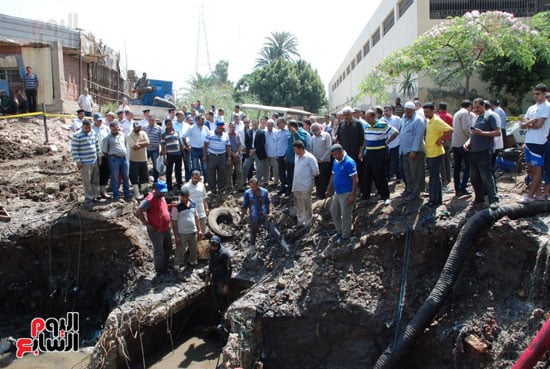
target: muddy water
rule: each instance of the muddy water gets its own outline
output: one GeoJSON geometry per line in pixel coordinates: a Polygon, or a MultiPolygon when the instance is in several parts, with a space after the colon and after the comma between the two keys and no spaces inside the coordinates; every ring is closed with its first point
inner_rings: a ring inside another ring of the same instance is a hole
{"type": "Polygon", "coordinates": [[[89,352],[78,351],[80,352],[64,353],[46,353],[36,356],[27,354],[23,358],[12,361],[6,368],[13,369],[76,369],[85,368],[88,361],[89,352]]]}
{"type": "Polygon", "coordinates": [[[221,353],[221,348],[215,339],[206,339],[194,336],[187,339],[173,351],[165,355],[152,365],[148,366],[149,369],[175,369],[179,368],[196,369],[213,369],[215,368],[221,353]]]}
{"type": "MultiPolygon", "coordinates": [[[[215,338],[204,338],[193,336],[190,334],[176,349],[157,358],[147,358],[150,362],[147,366],[148,369],[178,369],[182,368],[193,369],[214,369],[221,353],[221,347],[215,338]]],[[[88,361],[89,352],[76,352],[74,353],[45,353],[37,356],[31,355],[27,355],[20,359],[16,359],[9,364],[6,368],[13,369],[84,369],[88,361]]],[[[142,368],[141,362],[133,364],[130,368],[142,368]]]]}

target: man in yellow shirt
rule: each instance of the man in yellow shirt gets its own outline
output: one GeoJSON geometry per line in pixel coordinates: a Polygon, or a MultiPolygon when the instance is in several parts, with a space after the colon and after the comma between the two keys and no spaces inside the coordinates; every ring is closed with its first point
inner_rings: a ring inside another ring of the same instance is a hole
{"type": "Polygon", "coordinates": [[[425,145],[426,156],[428,164],[429,174],[429,201],[428,206],[433,207],[442,204],[442,193],[441,168],[445,154],[445,150],[443,146],[444,139],[453,129],[440,118],[435,112],[435,107],[432,102],[428,102],[423,105],[424,114],[427,120],[426,130],[425,145]]]}

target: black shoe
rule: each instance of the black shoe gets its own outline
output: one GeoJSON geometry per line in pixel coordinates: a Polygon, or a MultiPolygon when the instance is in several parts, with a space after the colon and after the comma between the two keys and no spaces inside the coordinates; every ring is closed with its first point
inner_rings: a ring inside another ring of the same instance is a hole
{"type": "Polygon", "coordinates": [[[441,202],[437,202],[431,201],[426,204],[430,207],[436,207],[442,204],[441,202]]]}

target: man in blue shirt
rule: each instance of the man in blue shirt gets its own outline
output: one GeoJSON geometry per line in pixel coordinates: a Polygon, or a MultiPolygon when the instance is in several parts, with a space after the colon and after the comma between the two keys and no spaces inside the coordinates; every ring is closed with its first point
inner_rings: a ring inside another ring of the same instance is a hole
{"type": "Polygon", "coordinates": [[[425,118],[415,112],[415,104],[410,101],[404,104],[405,113],[402,119],[402,129],[400,133],[400,145],[399,152],[402,163],[405,180],[406,189],[402,196],[408,197],[414,199],[418,199],[420,194],[425,188],[425,150],[424,146],[425,124],[425,118]]]}
{"type": "Polygon", "coordinates": [[[327,198],[334,192],[330,210],[332,218],[337,233],[336,244],[342,244],[348,241],[351,235],[352,217],[352,211],[356,196],[358,184],[358,179],[356,163],[343,149],[342,145],[338,144],[334,144],[331,148],[331,152],[334,158],[332,174],[326,194],[327,198]]]}
{"type": "Polygon", "coordinates": [[[257,234],[261,225],[263,225],[267,230],[269,235],[278,240],[283,248],[288,252],[288,245],[272,220],[272,208],[269,193],[266,189],[259,186],[258,179],[254,177],[249,180],[250,188],[245,191],[242,206],[242,219],[243,221],[250,207],[250,239],[249,244],[251,247],[255,247],[257,234]]]}

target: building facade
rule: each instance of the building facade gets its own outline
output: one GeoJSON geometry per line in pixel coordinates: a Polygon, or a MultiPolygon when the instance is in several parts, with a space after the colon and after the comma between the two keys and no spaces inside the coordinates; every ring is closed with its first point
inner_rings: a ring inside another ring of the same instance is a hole
{"type": "Polygon", "coordinates": [[[22,77],[25,72],[25,66],[31,66],[39,78],[38,101],[39,107],[43,102],[48,112],[67,112],[74,113],[78,106],[76,101],[84,88],[88,89],[94,100],[99,106],[110,103],[117,103],[124,96],[128,96],[128,85],[124,72],[119,68],[120,55],[102,43],[96,41],[93,35],[74,28],[0,14],[0,84],[12,95],[19,89],[23,89],[22,77]]]}
{"type": "MultiPolygon", "coordinates": [[[[368,74],[374,68],[388,55],[411,44],[421,35],[432,27],[448,17],[461,16],[468,11],[477,10],[481,12],[493,10],[499,10],[511,13],[518,17],[530,17],[536,13],[550,9],[550,1],[546,0],[388,0],[384,0],[380,5],[348,52],[328,86],[329,96],[329,111],[334,112],[340,110],[343,106],[353,104],[360,107],[369,107],[378,102],[372,97],[365,96],[358,100],[359,85],[368,74]]],[[[387,87],[392,98],[398,96],[399,82],[390,82],[387,87]]],[[[418,75],[416,81],[418,90],[426,89],[432,83],[418,75]]],[[[472,87],[477,88],[482,88],[478,80],[472,87]]]]}

